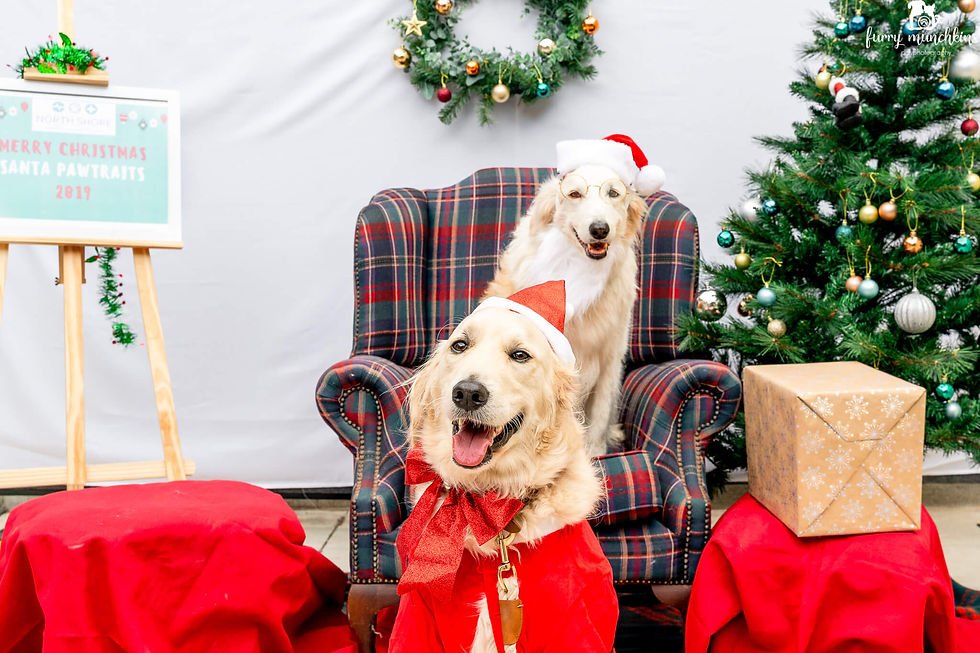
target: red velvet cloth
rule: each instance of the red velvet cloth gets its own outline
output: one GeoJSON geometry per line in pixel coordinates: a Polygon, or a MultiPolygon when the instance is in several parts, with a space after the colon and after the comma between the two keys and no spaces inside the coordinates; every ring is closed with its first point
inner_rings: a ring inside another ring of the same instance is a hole
{"type": "Polygon", "coordinates": [[[717,525],[698,566],[687,616],[686,653],[789,653],[908,653],[925,650],[946,653],[980,652],[980,623],[956,618],[950,579],[936,529],[928,513],[923,509],[921,531],[817,538],[798,538],[751,496],[746,495],[725,513],[717,525]]]}
{"type": "Polygon", "coordinates": [[[0,546],[0,653],[118,653],[279,652],[356,653],[355,639],[341,610],[346,583],[345,574],[314,549],[303,546],[304,532],[297,518],[279,496],[245,483],[189,481],[147,485],[111,487],[48,495],[20,505],[10,514],[0,546]]]}
{"type": "MultiPolygon", "coordinates": [[[[612,571],[592,530],[585,521],[546,536],[534,548],[520,543],[510,547],[510,557],[519,580],[520,598],[523,604],[523,627],[517,647],[518,653],[608,653],[612,651],[618,615],[617,597],[612,582],[612,571]]],[[[451,600],[437,600],[432,592],[423,587],[402,595],[388,649],[392,653],[460,653],[469,651],[475,635],[478,613],[476,604],[486,595],[491,616],[500,615],[496,598],[496,575],[499,557],[477,559],[467,551],[463,556],[451,600]]],[[[503,651],[498,635],[498,651],[503,651]]],[[[494,626],[499,629],[499,617],[494,626]]]]}

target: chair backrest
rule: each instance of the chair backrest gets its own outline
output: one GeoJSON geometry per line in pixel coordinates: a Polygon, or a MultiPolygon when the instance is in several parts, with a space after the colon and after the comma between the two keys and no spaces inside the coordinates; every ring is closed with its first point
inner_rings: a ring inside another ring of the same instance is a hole
{"type": "MultiPolygon", "coordinates": [[[[549,168],[497,168],[480,170],[452,186],[436,190],[392,189],[377,194],[358,217],[355,242],[355,313],[353,355],[375,355],[410,368],[420,364],[437,341],[474,308],[494,274],[497,259],[519,218],[526,212],[540,184],[555,173],[549,168]]],[[[695,216],[670,194],[661,192],[648,199],[651,209],[641,237],[639,291],[629,354],[631,365],[673,360],[678,356],[674,326],[677,316],[691,310],[697,286],[698,256],[698,234],[695,216]]]]}

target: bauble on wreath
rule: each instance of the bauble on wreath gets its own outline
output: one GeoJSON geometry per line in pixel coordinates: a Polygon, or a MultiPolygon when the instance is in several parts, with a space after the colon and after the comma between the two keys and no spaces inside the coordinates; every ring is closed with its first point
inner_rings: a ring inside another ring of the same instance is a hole
{"type": "Polygon", "coordinates": [[[600,22],[589,10],[590,0],[525,0],[526,13],[538,12],[538,19],[533,46],[529,51],[502,53],[495,49],[485,51],[455,36],[454,29],[463,8],[476,0],[414,0],[411,15],[394,19],[390,24],[400,32],[403,42],[393,53],[393,63],[408,74],[412,84],[429,100],[445,89],[440,98],[444,105],[439,114],[440,120],[448,125],[456,118],[461,108],[474,96],[480,99],[479,117],[482,124],[490,124],[493,105],[506,103],[512,97],[529,103],[551,98],[570,76],[592,79],[597,71],[590,61],[602,52],[593,41],[600,22]]]}

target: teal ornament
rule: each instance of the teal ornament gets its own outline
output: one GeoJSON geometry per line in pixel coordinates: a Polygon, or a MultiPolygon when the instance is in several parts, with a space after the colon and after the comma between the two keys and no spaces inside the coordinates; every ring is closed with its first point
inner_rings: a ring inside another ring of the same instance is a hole
{"type": "Polygon", "coordinates": [[[774,305],[777,299],[776,294],[770,287],[762,287],[756,294],[756,300],[761,306],[770,307],[774,305]]]}
{"type": "Polygon", "coordinates": [[[838,241],[842,241],[849,240],[853,235],[853,229],[849,225],[843,224],[837,227],[835,232],[835,236],[838,241]]]}
{"type": "Polygon", "coordinates": [[[735,242],[735,237],[733,233],[728,229],[724,229],[718,234],[717,238],[717,242],[720,247],[725,248],[729,248],[733,246],[735,242]]]}
{"type": "Polygon", "coordinates": [[[947,100],[952,99],[956,93],[956,89],[953,83],[948,80],[942,80],[936,89],[936,94],[941,98],[947,100]]]}
{"type": "Polygon", "coordinates": [[[953,398],[955,391],[954,387],[949,382],[942,382],[936,387],[935,392],[936,396],[942,401],[948,401],[953,398]]]}
{"type": "Polygon", "coordinates": [[[915,35],[920,30],[912,21],[908,21],[903,22],[901,29],[901,33],[906,37],[915,35]]]}
{"type": "Polygon", "coordinates": [[[836,37],[841,39],[845,38],[851,34],[848,22],[844,21],[839,21],[835,26],[834,31],[836,37]]]}
{"type": "Polygon", "coordinates": [[[860,33],[866,29],[867,25],[867,21],[865,17],[861,15],[856,15],[850,19],[849,24],[849,29],[852,34],[860,33]]]}
{"type": "Polygon", "coordinates": [[[864,279],[858,287],[858,295],[864,299],[872,299],[879,294],[879,286],[873,279],[864,279]]]}
{"type": "Polygon", "coordinates": [[[550,85],[542,81],[537,84],[536,92],[537,96],[541,98],[548,97],[551,93],[551,89],[550,85]]]}
{"type": "Polygon", "coordinates": [[[945,413],[948,419],[954,421],[959,419],[962,415],[962,408],[959,403],[955,401],[951,401],[945,405],[945,413]]]}
{"type": "Polygon", "coordinates": [[[762,202],[762,210],[764,214],[770,217],[774,216],[778,213],[779,209],[777,204],[773,199],[768,199],[762,202]]]}
{"type": "Polygon", "coordinates": [[[964,254],[968,254],[972,252],[974,245],[973,240],[968,236],[964,235],[957,238],[954,244],[954,249],[959,253],[964,254]]]}
{"type": "Polygon", "coordinates": [[[975,22],[970,19],[965,19],[961,25],[959,30],[961,34],[966,35],[970,35],[974,34],[976,30],[976,26],[975,22]]]}
{"type": "Polygon", "coordinates": [[[828,69],[831,74],[838,76],[843,73],[845,68],[843,64],[839,61],[835,61],[830,65],[828,69]]]}

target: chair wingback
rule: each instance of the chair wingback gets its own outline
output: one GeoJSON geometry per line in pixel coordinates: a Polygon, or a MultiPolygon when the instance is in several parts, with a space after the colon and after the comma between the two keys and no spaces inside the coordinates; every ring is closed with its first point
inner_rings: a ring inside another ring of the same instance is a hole
{"type": "MultiPolygon", "coordinates": [[[[527,211],[539,185],[554,172],[547,168],[497,168],[480,170],[452,186],[436,190],[394,189],[378,193],[358,217],[355,242],[355,314],[353,355],[377,355],[407,368],[421,364],[433,345],[473,309],[495,273],[497,259],[519,218],[527,211]]],[[[697,224],[691,212],[666,192],[650,197],[651,212],[643,232],[640,263],[640,291],[630,350],[631,363],[640,364],[676,359],[673,324],[678,313],[690,310],[697,282],[697,224]]]]}

